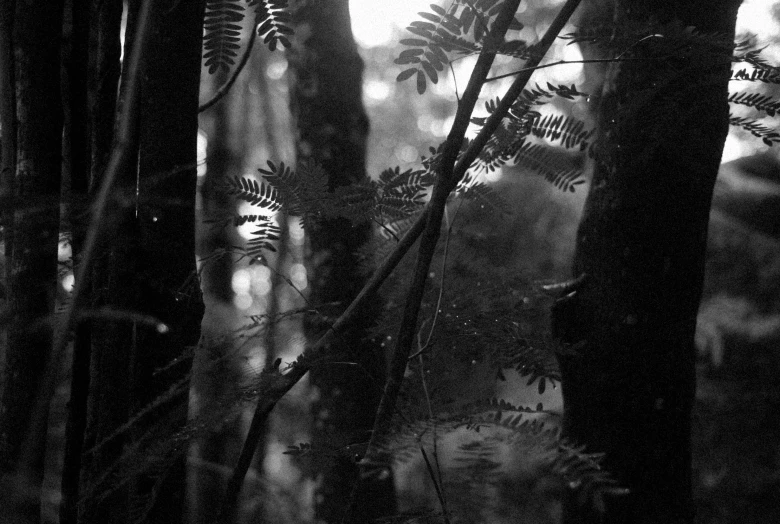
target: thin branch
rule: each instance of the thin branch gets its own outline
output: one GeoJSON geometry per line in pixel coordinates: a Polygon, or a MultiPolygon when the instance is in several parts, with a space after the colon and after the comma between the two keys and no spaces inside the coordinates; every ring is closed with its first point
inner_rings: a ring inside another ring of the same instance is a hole
{"type": "Polygon", "coordinates": [[[418,351],[409,357],[410,361],[416,357],[422,355],[430,345],[437,321],[441,308],[446,272],[446,267],[448,256],[451,234],[455,219],[462,203],[461,200],[452,220],[448,220],[448,215],[445,207],[445,219],[448,223],[447,234],[445,238],[445,245],[442,259],[441,272],[439,283],[439,291],[431,325],[425,344],[418,344],[418,351]]]}
{"type": "Polygon", "coordinates": [[[477,101],[482,86],[496,55],[495,46],[489,43],[502,39],[519,5],[519,0],[510,0],[504,6],[496,21],[476,65],[458,108],[452,128],[449,134],[441,160],[441,170],[429,205],[431,209],[419,250],[417,263],[405,307],[402,323],[384,396],[378,412],[372,441],[385,432],[391,421],[386,418],[395,402],[410,352],[411,342],[416,331],[418,313],[433,252],[438,239],[441,222],[447,199],[452,189],[456,186],[458,179],[453,167],[468,126],[470,116],[477,101]]]}
{"type": "Polygon", "coordinates": [[[222,99],[229,91],[239,75],[248,62],[257,36],[257,27],[253,25],[249,41],[240,61],[228,79],[213,96],[212,98],[198,107],[198,114],[210,108],[222,99]]]}
{"type": "Polygon", "coordinates": [[[561,60],[542,65],[528,66],[513,72],[500,75],[486,79],[486,83],[517,75],[525,72],[539,70],[559,65],[574,64],[609,63],[636,61],[667,60],[670,57],[649,57],[623,58],[615,57],[617,58],[597,59],[569,60],[561,60]]]}
{"type": "Polygon", "coordinates": [[[439,502],[442,508],[445,524],[450,524],[450,521],[445,499],[441,488],[435,477],[434,471],[423,446],[421,444],[420,450],[426,464],[426,467],[428,471],[430,476],[434,482],[434,488],[436,492],[439,502]]]}
{"type": "MultiPolygon", "coordinates": [[[[429,473],[437,492],[444,516],[446,522],[449,523],[449,513],[443,489],[443,480],[438,453],[438,442],[437,427],[433,412],[432,405],[425,375],[423,352],[424,347],[420,343],[418,332],[418,347],[421,348],[417,351],[419,362],[421,383],[425,397],[427,406],[429,419],[433,424],[433,437],[432,442],[434,462],[436,466],[436,476],[427,458],[424,448],[421,443],[420,448],[427,465],[429,473]]],[[[426,345],[430,343],[430,335],[426,345]]]]}
{"type": "Polygon", "coordinates": [[[397,243],[400,240],[398,236],[390,229],[383,223],[377,219],[371,216],[371,220],[377,224],[389,234],[397,243]]]}

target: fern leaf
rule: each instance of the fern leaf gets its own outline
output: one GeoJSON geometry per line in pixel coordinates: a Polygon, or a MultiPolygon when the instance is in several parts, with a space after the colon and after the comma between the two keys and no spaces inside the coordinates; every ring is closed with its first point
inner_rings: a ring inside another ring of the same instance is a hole
{"type": "Polygon", "coordinates": [[[735,104],[744,105],[753,109],[764,112],[769,116],[773,117],[780,112],[780,101],[779,101],[768,95],[757,93],[736,92],[731,94],[728,99],[728,102],[735,104]]]}
{"type": "Polygon", "coordinates": [[[294,32],[290,25],[291,19],[291,15],[289,11],[288,0],[249,0],[248,5],[255,8],[255,25],[258,36],[263,37],[263,41],[271,51],[275,51],[279,44],[286,48],[292,47],[289,38],[294,32]]]}
{"type": "Polygon", "coordinates": [[[780,141],[780,133],[776,130],[759,123],[755,120],[729,115],[729,121],[730,125],[740,127],[754,136],[762,139],[762,140],[766,145],[771,146],[780,141]]]}
{"type": "Polygon", "coordinates": [[[247,242],[247,254],[254,259],[263,260],[262,251],[268,251],[275,252],[276,248],[272,243],[280,238],[281,230],[279,225],[273,219],[266,217],[261,217],[261,220],[259,220],[258,229],[251,233],[251,237],[247,242]]]}
{"type": "Polygon", "coordinates": [[[535,119],[531,127],[531,134],[538,137],[553,141],[560,141],[561,144],[568,149],[578,147],[580,151],[584,151],[589,145],[589,140],[594,134],[594,130],[586,130],[584,122],[572,117],[567,117],[563,115],[555,115],[551,114],[539,119],[535,119]]]}
{"type": "Polygon", "coordinates": [[[207,0],[204,18],[204,50],[203,59],[210,75],[221,68],[226,71],[234,64],[240,47],[241,23],[244,17],[244,8],[240,0],[207,0]]]}
{"type": "Polygon", "coordinates": [[[271,212],[275,212],[281,209],[281,203],[279,191],[269,184],[247,177],[234,176],[226,179],[227,193],[241,200],[266,209],[271,212]]]}

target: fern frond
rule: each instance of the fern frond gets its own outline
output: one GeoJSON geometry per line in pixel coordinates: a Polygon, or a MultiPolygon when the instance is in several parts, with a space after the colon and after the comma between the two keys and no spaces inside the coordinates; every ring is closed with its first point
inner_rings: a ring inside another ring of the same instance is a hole
{"type": "MultiPolygon", "coordinates": [[[[744,68],[737,71],[732,71],[732,80],[745,80],[776,84],[780,83],[780,67],[771,64],[760,54],[763,49],[751,49],[741,54],[735,54],[731,61],[736,62],[744,62],[753,67],[752,73],[748,73],[744,68]]],[[[744,45],[750,47],[749,43],[744,45]]]]}
{"type": "MultiPolygon", "coordinates": [[[[479,53],[482,49],[491,24],[500,10],[502,3],[497,0],[454,1],[447,10],[433,3],[430,7],[433,12],[422,12],[418,14],[424,21],[414,21],[406,29],[417,38],[401,39],[400,44],[412,47],[401,52],[395,62],[399,65],[415,65],[400,73],[396,78],[400,82],[416,76],[418,94],[423,94],[427,87],[426,77],[434,84],[438,82],[438,73],[444,71],[445,67],[450,61],[448,54],[470,55],[479,53]]],[[[531,49],[524,40],[515,39],[502,42],[498,53],[519,58],[529,58],[531,49]]],[[[520,30],[523,26],[516,18],[510,25],[510,30],[520,30]]]]}
{"type": "Polygon", "coordinates": [[[396,219],[408,216],[423,206],[425,194],[432,186],[435,178],[429,170],[408,170],[401,172],[399,167],[387,169],[381,173],[377,186],[378,197],[376,203],[378,207],[376,216],[381,220],[388,218],[396,219]]]}
{"type": "Polygon", "coordinates": [[[603,514],[605,510],[605,497],[625,496],[629,491],[620,486],[610,472],[604,470],[601,466],[604,456],[598,453],[584,453],[585,446],[576,446],[565,440],[561,440],[558,447],[558,453],[550,468],[552,473],[564,479],[568,487],[578,493],[577,501],[580,506],[590,505],[590,507],[603,514]]]}
{"type": "Polygon", "coordinates": [[[534,418],[528,418],[527,415],[551,415],[557,417],[558,413],[545,410],[541,402],[534,407],[515,405],[503,399],[492,397],[468,404],[459,410],[460,419],[456,421],[456,427],[462,426],[478,432],[483,428],[488,426],[499,427],[516,431],[526,431],[535,435],[545,432],[547,437],[557,437],[558,428],[554,426],[547,427],[542,419],[534,418]]]}
{"type": "Polygon", "coordinates": [[[561,144],[568,149],[573,148],[579,148],[580,151],[584,151],[589,145],[589,140],[595,132],[593,129],[587,130],[584,122],[573,117],[549,114],[540,119],[535,119],[531,127],[530,133],[535,136],[546,139],[550,141],[560,141],[561,144]]]}
{"type": "Polygon", "coordinates": [[[318,215],[322,210],[324,203],[331,198],[328,189],[328,176],[321,166],[313,162],[301,162],[296,171],[294,171],[282,163],[277,167],[273,162],[268,161],[269,170],[259,169],[266,181],[279,191],[281,199],[288,208],[288,212],[292,215],[305,217],[318,215]]]}
{"type": "Polygon", "coordinates": [[[280,238],[281,230],[279,225],[272,218],[266,217],[259,217],[259,222],[258,229],[252,232],[252,236],[247,242],[247,254],[253,258],[258,259],[262,259],[262,252],[266,250],[274,252],[277,250],[272,242],[276,241],[280,238]]]}
{"type": "Polygon", "coordinates": [[[753,109],[764,112],[769,116],[773,117],[780,112],[780,100],[776,100],[772,96],[759,93],[736,92],[729,95],[728,102],[730,103],[744,105],[753,109]]]}
{"type": "Polygon", "coordinates": [[[288,48],[292,46],[288,36],[294,34],[294,30],[290,27],[291,15],[289,11],[288,0],[249,0],[248,5],[255,8],[255,24],[257,35],[264,38],[263,42],[266,44],[270,51],[276,50],[278,44],[281,43],[283,47],[288,48]]]}
{"type": "Polygon", "coordinates": [[[400,44],[412,47],[401,52],[395,62],[399,65],[406,65],[415,64],[415,67],[404,70],[397,76],[397,81],[403,81],[415,75],[418,93],[423,94],[427,87],[426,76],[435,85],[438,81],[438,73],[444,71],[446,66],[450,61],[447,53],[469,54],[479,52],[480,46],[463,37],[464,31],[463,20],[455,15],[458,9],[458,4],[453,4],[448,11],[433,3],[430,7],[433,12],[420,12],[419,16],[425,20],[412,22],[407,30],[418,38],[401,39],[400,44]]]}
{"type": "MultiPolygon", "coordinates": [[[[225,179],[226,189],[228,194],[248,203],[266,209],[271,212],[277,212],[282,206],[279,191],[268,183],[258,181],[252,178],[246,177],[233,176],[225,179]]],[[[248,219],[240,223],[236,222],[236,226],[248,222],[248,219]]]]}
{"type": "Polygon", "coordinates": [[[746,118],[729,115],[729,121],[730,125],[740,127],[754,136],[762,139],[762,140],[766,145],[771,146],[775,143],[780,142],[780,133],[776,130],[768,127],[754,120],[746,118]]]}
{"type": "MultiPolygon", "coordinates": [[[[493,171],[510,162],[518,163],[540,173],[550,182],[560,189],[566,191],[574,191],[576,185],[583,183],[581,170],[560,166],[558,162],[549,163],[553,160],[553,155],[540,146],[532,146],[526,143],[526,137],[531,134],[553,141],[560,140],[564,147],[585,150],[589,145],[595,130],[586,130],[584,122],[569,117],[548,115],[544,117],[534,108],[545,104],[552,99],[559,98],[573,100],[578,97],[587,97],[587,93],[579,92],[576,86],[554,85],[548,82],[546,90],[537,84],[534,88],[525,90],[513,105],[504,121],[489,140],[487,145],[480,154],[478,160],[479,167],[488,171],[493,171]]],[[[493,114],[498,104],[498,99],[487,101],[485,105],[488,113],[493,114]]],[[[471,122],[482,126],[487,119],[483,117],[474,117],[471,122]]]]}
{"type": "Polygon", "coordinates": [[[513,154],[511,158],[516,165],[527,168],[542,175],[547,181],[563,191],[573,192],[577,186],[585,182],[582,169],[563,166],[558,158],[551,149],[543,145],[523,143],[513,154]]]}
{"type": "Polygon", "coordinates": [[[244,9],[241,0],[207,0],[204,17],[204,32],[203,44],[204,50],[203,59],[210,75],[220,69],[227,71],[235,62],[240,47],[241,23],[244,17],[244,9]]]}
{"type": "Polygon", "coordinates": [[[759,82],[773,84],[780,84],[780,73],[770,71],[761,69],[753,69],[749,71],[745,69],[740,69],[732,72],[731,79],[733,81],[744,81],[759,82]]]}

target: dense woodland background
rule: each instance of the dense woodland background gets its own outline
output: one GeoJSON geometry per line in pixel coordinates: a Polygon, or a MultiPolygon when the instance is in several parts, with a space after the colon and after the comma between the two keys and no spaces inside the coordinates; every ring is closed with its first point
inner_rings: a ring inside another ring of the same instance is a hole
{"type": "Polygon", "coordinates": [[[0,285],[0,523],[284,522],[764,523],[780,515],[780,264],[780,185],[776,127],[780,9],[765,1],[727,2],[552,1],[476,0],[418,6],[429,16],[409,14],[412,32],[396,27],[390,41],[367,41],[358,26],[366,6],[346,1],[59,1],[32,3],[9,0],[0,5],[0,198],[3,281],[0,285]],[[454,180],[463,134],[473,142],[522,68],[535,54],[516,42],[543,43],[559,20],[564,25],[546,60],[591,61],[539,69],[527,85],[543,102],[514,105],[461,186],[454,180]],[[346,309],[411,231],[422,237],[380,288],[342,323],[346,309]],[[510,56],[497,56],[477,100],[466,85],[490,54],[486,27],[507,26],[512,16],[510,56]],[[431,21],[464,36],[443,61],[420,34],[431,21]],[[321,205],[311,187],[323,194],[344,195],[338,212],[321,205]],[[571,117],[584,125],[573,133],[564,122],[541,127],[547,115],[571,117]],[[506,153],[524,144],[546,146],[537,156],[506,153]],[[386,196],[371,209],[361,199],[367,187],[386,196]]]}

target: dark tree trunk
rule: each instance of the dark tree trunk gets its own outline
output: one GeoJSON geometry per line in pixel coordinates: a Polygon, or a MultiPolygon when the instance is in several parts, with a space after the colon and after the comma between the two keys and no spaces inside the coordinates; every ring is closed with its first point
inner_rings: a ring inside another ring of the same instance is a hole
{"type": "Polygon", "coordinates": [[[13,170],[13,175],[6,171],[3,175],[4,188],[11,201],[4,215],[12,231],[8,238],[7,273],[10,321],[0,404],[0,474],[14,489],[5,493],[12,499],[21,494],[16,515],[20,522],[38,522],[40,518],[40,497],[46,436],[45,428],[31,427],[33,408],[41,383],[43,365],[51,353],[54,304],[57,281],[57,264],[62,137],[62,110],[60,86],[60,62],[62,23],[62,0],[44,3],[3,2],[3,37],[5,46],[3,75],[13,79],[13,94],[8,83],[3,97],[15,101],[15,110],[3,107],[4,168],[13,170]],[[29,457],[21,457],[23,447],[31,450],[29,457]]]}
{"type": "MultiPolygon", "coordinates": [[[[568,437],[587,446],[590,452],[606,452],[606,466],[631,493],[625,496],[608,497],[605,518],[585,509],[569,507],[566,522],[649,523],[693,523],[691,484],[691,410],[695,393],[694,332],[702,285],[709,209],[728,122],[727,92],[730,60],[695,57],[706,48],[689,48],[693,56],[613,64],[608,74],[601,104],[600,125],[601,142],[590,191],[578,233],[574,273],[588,276],[573,298],[559,302],[554,309],[554,330],[568,343],[586,342],[577,355],[560,357],[565,408],[564,431],[568,437]]],[[[618,22],[678,21],[704,32],[719,32],[733,38],[738,1],[716,4],[704,1],[626,1],[618,2],[618,22]]],[[[650,38],[634,46],[632,57],[654,57],[662,40],[650,38]]]]}
{"type": "MultiPolygon", "coordinates": [[[[87,1],[71,0],[66,3],[66,20],[70,29],[67,49],[64,57],[65,125],[63,154],[65,170],[63,179],[68,181],[66,202],[67,208],[67,220],[71,234],[72,258],[75,266],[81,262],[81,254],[85,240],[88,217],[88,195],[91,176],[91,116],[89,100],[91,83],[89,73],[92,7],[87,1]]],[[[86,428],[91,350],[90,325],[86,320],[77,324],[74,337],[69,400],[66,426],[65,445],[61,483],[60,524],[76,524],[78,517],[77,509],[80,491],[80,477],[84,436],[86,428]]]]}
{"type": "MultiPolygon", "coordinates": [[[[133,409],[140,409],[168,391],[174,384],[178,392],[177,398],[156,413],[154,427],[142,424],[139,433],[152,442],[169,439],[187,423],[188,378],[192,361],[187,356],[198,343],[203,307],[195,260],[195,216],[198,104],[204,1],[167,3],[153,2],[150,15],[148,40],[141,73],[139,114],[138,201],[135,220],[138,236],[136,283],[143,312],[161,321],[166,327],[136,329],[137,343],[133,357],[133,409]]],[[[142,481],[138,489],[142,497],[154,493],[157,499],[150,511],[148,522],[169,524],[183,521],[185,489],[185,455],[182,442],[160,478],[154,473],[142,481]]]]}
{"type": "MultiPolygon", "coordinates": [[[[297,148],[299,161],[313,160],[321,165],[328,174],[331,188],[354,183],[366,177],[365,168],[368,121],[362,102],[362,80],[363,64],[352,36],[347,0],[330,0],[308,4],[295,15],[299,34],[308,36],[291,60],[293,76],[292,101],[294,115],[297,119],[297,148]]],[[[339,447],[368,440],[384,380],[385,361],[377,344],[366,339],[366,330],[374,320],[379,308],[378,300],[375,309],[368,308],[348,331],[343,332],[330,349],[335,361],[357,362],[357,366],[322,363],[311,370],[312,383],[320,390],[320,398],[312,408],[315,419],[312,440],[314,444],[339,447]]],[[[343,311],[361,288],[366,276],[355,252],[369,240],[372,231],[369,223],[352,226],[348,220],[327,220],[310,232],[310,300],[327,318],[311,317],[306,322],[307,335],[314,339],[343,311]]],[[[359,470],[346,456],[320,475],[315,504],[317,518],[326,522],[340,522],[359,470]]],[[[368,521],[372,518],[393,513],[395,505],[391,478],[381,481],[365,483],[356,506],[365,512],[357,519],[368,521]]]]}
{"type": "MultiPolygon", "coordinates": [[[[133,330],[129,320],[99,318],[91,323],[91,342],[89,388],[86,425],[83,448],[89,452],[83,459],[81,495],[85,498],[78,513],[78,522],[100,521],[109,524],[126,522],[126,511],[112,511],[112,508],[124,508],[127,503],[127,492],[121,488],[103,500],[101,477],[121,456],[125,441],[123,436],[102,444],[114,431],[128,420],[129,412],[129,369],[133,330]],[[101,444],[95,451],[91,449],[97,444],[101,444]]],[[[94,56],[90,81],[94,98],[90,100],[91,140],[91,174],[93,189],[102,183],[114,143],[117,106],[117,90],[120,80],[120,32],[123,5],[120,0],[107,0],[96,4],[92,16],[94,56]]],[[[131,165],[122,165],[112,197],[113,201],[94,264],[91,301],[86,306],[100,310],[104,308],[127,311],[133,307],[132,260],[134,244],[130,234],[133,203],[131,197],[135,184],[131,165]]],[[[133,40],[135,17],[129,16],[126,31],[127,50],[133,40]]]]}
{"type": "MultiPolygon", "coordinates": [[[[97,321],[93,322],[93,345],[89,415],[86,448],[100,446],[89,453],[84,475],[87,502],[79,520],[89,522],[122,522],[142,516],[145,522],[181,522],[184,496],[184,442],[175,442],[170,438],[186,424],[190,362],[185,353],[197,344],[203,308],[195,265],[194,213],[195,209],[197,118],[203,2],[179,2],[169,5],[151,1],[138,78],[136,103],[128,95],[129,74],[123,75],[119,106],[130,114],[130,136],[125,137],[125,163],[119,170],[94,279],[95,304],[100,307],[97,321]],[[135,412],[162,398],[151,416],[134,417],[131,430],[104,441],[135,412]]],[[[97,17],[93,135],[93,172],[102,176],[110,150],[104,136],[111,136],[112,87],[116,89],[120,2],[103,2],[97,17]]],[[[126,35],[126,59],[132,56],[142,22],[141,1],[129,2],[126,35]]]]}

